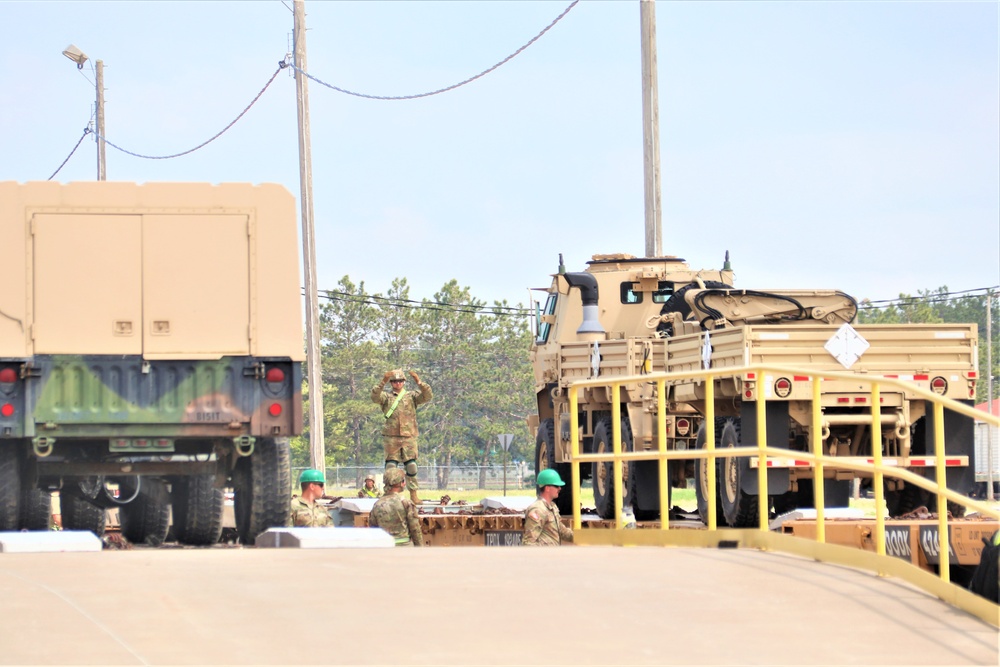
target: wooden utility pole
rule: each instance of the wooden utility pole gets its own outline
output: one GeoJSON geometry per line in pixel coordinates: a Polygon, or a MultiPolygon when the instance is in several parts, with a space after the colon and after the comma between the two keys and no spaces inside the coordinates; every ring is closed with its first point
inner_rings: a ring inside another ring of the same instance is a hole
{"type": "Polygon", "coordinates": [[[658,110],[655,0],[640,0],[642,79],[642,105],[644,152],[645,245],[645,256],[650,257],[662,256],[661,214],[659,125],[658,110]]]}
{"type": "Polygon", "coordinates": [[[310,413],[309,432],[311,467],[325,472],[325,444],[323,414],[323,387],[319,348],[320,338],[317,284],[315,262],[315,236],[313,211],[311,159],[308,100],[308,80],[302,72],[307,71],[306,50],[306,34],[304,0],[294,0],[294,54],[298,117],[300,168],[300,194],[306,314],[306,335],[307,373],[310,413]]]}
{"type": "Polygon", "coordinates": [[[103,70],[104,66],[102,60],[96,60],[96,108],[95,112],[97,125],[98,141],[97,161],[98,181],[106,181],[105,129],[104,100],[103,70]]]}
{"type": "MultiPolygon", "coordinates": [[[[987,290],[986,315],[987,349],[987,368],[986,377],[988,385],[987,397],[988,395],[987,412],[994,417],[993,404],[994,395],[993,388],[993,365],[992,350],[993,346],[992,335],[992,308],[993,294],[992,290],[987,290]]],[[[992,502],[994,498],[994,476],[997,472],[994,468],[994,448],[1000,444],[993,441],[994,426],[990,424],[986,428],[987,438],[987,499],[992,502]]]]}

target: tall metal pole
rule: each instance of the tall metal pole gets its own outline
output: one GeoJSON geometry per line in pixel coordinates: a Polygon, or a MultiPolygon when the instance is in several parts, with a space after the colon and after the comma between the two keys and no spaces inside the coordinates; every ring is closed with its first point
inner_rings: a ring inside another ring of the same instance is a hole
{"type": "MultiPolygon", "coordinates": [[[[987,347],[987,367],[988,397],[987,410],[990,414],[995,416],[993,408],[993,365],[992,350],[993,346],[992,331],[992,309],[993,293],[991,289],[987,293],[986,315],[987,347]]],[[[991,423],[987,427],[987,497],[990,502],[994,500],[994,455],[993,433],[996,429],[991,423]]]]}
{"type": "Polygon", "coordinates": [[[306,52],[306,33],[304,0],[294,0],[294,56],[296,68],[295,77],[296,82],[299,138],[301,223],[302,228],[306,315],[307,374],[310,410],[309,434],[311,467],[325,472],[325,444],[323,414],[323,385],[319,350],[320,338],[317,285],[315,263],[315,238],[313,212],[310,133],[309,127],[307,78],[301,72],[307,71],[306,52]]]}
{"type": "Polygon", "coordinates": [[[103,72],[104,66],[102,60],[96,60],[96,113],[98,140],[97,161],[98,181],[106,181],[105,130],[104,103],[104,95],[103,72]]]}
{"type": "Polygon", "coordinates": [[[657,58],[655,20],[655,0],[640,0],[642,80],[642,103],[644,154],[645,244],[645,255],[649,257],[662,256],[660,182],[660,159],[657,78],[657,58]]]}

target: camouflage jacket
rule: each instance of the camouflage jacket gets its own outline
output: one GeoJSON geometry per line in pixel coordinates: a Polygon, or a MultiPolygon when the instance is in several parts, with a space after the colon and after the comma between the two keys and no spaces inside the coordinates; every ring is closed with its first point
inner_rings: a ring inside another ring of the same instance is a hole
{"type": "Polygon", "coordinates": [[[310,503],[297,495],[291,500],[289,525],[296,527],[333,527],[333,522],[325,506],[320,505],[317,503],[310,503]]]}
{"type": "Polygon", "coordinates": [[[562,541],[573,542],[573,531],[561,524],[559,511],[555,504],[539,498],[527,508],[525,515],[523,538],[522,545],[560,545],[562,541]]]}
{"type": "Polygon", "coordinates": [[[395,538],[397,546],[405,545],[411,542],[415,546],[423,546],[423,538],[416,507],[410,500],[397,493],[390,493],[378,500],[374,505],[369,516],[369,526],[383,528],[395,538]]]}
{"type": "Polygon", "coordinates": [[[360,498],[378,498],[382,495],[381,491],[376,487],[369,489],[363,485],[356,495],[360,498]]]}
{"type": "Polygon", "coordinates": [[[392,410],[391,416],[387,417],[382,432],[382,436],[416,437],[418,433],[416,408],[421,405],[432,400],[432,391],[430,385],[424,382],[417,383],[421,391],[413,392],[404,390],[403,395],[396,408],[392,411],[393,404],[396,400],[397,394],[391,390],[383,390],[384,385],[380,383],[375,385],[371,394],[372,401],[380,406],[384,416],[392,410]]]}

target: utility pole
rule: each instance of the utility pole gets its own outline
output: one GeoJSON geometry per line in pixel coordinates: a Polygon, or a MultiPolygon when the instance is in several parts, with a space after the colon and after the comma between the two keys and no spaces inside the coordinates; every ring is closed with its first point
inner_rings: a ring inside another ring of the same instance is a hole
{"type": "MultiPolygon", "coordinates": [[[[993,402],[994,398],[993,387],[993,365],[992,350],[993,346],[992,331],[992,308],[993,294],[992,290],[988,290],[986,308],[987,356],[987,371],[986,376],[988,384],[988,394],[987,412],[994,417],[993,402]]],[[[992,424],[987,424],[987,497],[990,502],[994,500],[994,454],[996,444],[992,441],[995,428],[992,424]]]]}
{"type": "Polygon", "coordinates": [[[98,181],[106,181],[105,129],[103,72],[104,66],[102,60],[96,60],[96,116],[98,139],[97,161],[98,181]]]}
{"type": "Polygon", "coordinates": [[[644,153],[645,247],[645,257],[662,256],[659,130],[658,108],[655,0],[640,0],[642,80],[642,106],[644,153]]]}
{"type": "Polygon", "coordinates": [[[323,385],[319,351],[320,341],[317,282],[315,264],[315,235],[313,213],[311,155],[308,103],[308,81],[302,72],[307,71],[306,52],[306,33],[304,0],[294,0],[294,54],[299,136],[301,222],[302,228],[306,315],[307,374],[310,411],[309,431],[311,467],[325,472],[325,444],[323,414],[323,385]]]}

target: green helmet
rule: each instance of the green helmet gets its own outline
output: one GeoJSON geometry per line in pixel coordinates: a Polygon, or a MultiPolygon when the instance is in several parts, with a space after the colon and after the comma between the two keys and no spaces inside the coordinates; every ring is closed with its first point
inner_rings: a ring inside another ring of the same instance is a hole
{"type": "Polygon", "coordinates": [[[383,479],[385,486],[390,487],[405,483],[405,477],[403,471],[398,468],[392,468],[385,471],[383,479]]]}
{"type": "Polygon", "coordinates": [[[561,487],[565,485],[558,472],[553,469],[545,469],[538,473],[536,480],[537,487],[550,486],[554,486],[561,487]]]}
{"type": "Polygon", "coordinates": [[[313,469],[306,469],[301,474],[299,480],[299,484],[316,483],[325,484],[325,478],[324,473],[319,470],[313,469]]]}

